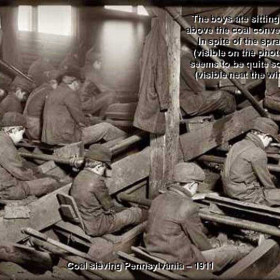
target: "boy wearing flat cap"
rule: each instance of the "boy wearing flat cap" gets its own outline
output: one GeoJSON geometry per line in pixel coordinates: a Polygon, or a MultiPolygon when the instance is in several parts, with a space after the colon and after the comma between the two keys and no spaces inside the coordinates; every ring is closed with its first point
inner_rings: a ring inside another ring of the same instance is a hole
{"type": "Polygon", "coordinates": [[[43,174],[36,173],[31,169],[25,167],[24,161],[18,152],[15,145],[22,140],[22,137],[24,133],[26,124],[24,116],[22,114],[14,112],[6,112],[0,124],[1,128],[0,135],[0,199],[23,199],[30,195],[34,195],[39,197],[56,189],[62,185],[54,178],[47,177],[43,174]]]}
{"type": "Polygon", "coordinates": [[[22,113],[23,111],[23,107],[22,103],[27,99],[27,95],[31,92],[33,88],[33,84],[29,81],[21,77],[17,76],[12,83],[8,94],[2,101],[0,105],[0,119],[7,112],[15,112],[22,113]]]}
{"type": "Polygon", "coordinates": [[[104,179],[106,168],[110,168],[112,154],[109,149],[99,144],[96,144],[91,146],[89,150],[85,156],[86,160],[85,167],[74,180],[70,193],[72,197],[74,197],[84,223],[86,234],[93,236],[99,236],[117,231],[127,225],[140,223],[142,218],[142,210],[137,207],[132,207],[117,213],[114,210],[114,206],[104,179]]]}
{"type": "Polygon", "coordinates": [[[199,216],[199,209],[191,199],[196,194],[199,184],[205,180],[205,173],[199,166],[193,163],[181,162],[175,166],[174,173],[174,182],[165,193],[159,195],[153,200],[149,211],[148,220],[144,236],[144,240],[146,248],[149,253],[170,263],[183,263],[185,266],[190,265],[194,267],[194,263],[199,262],[214,262],[214,271],[219,271],[229,264],[236,262],[249,252],[250,248],[242,246],[233,246],[227,245],[217,248],[213,248],[204,232],[206,232],[199,216]]]}
{"type": "Polygon", "coordinates": [[[272,206],[280,205],[280,189],[277,189],[268,170],[267,161],[267,156],[265,150],[273,140],[279,142],[278,133],[278,126],[274,121],[268,118],[258,117],[255,121],[251,130],[243,140],[234,144],[230,150],[227,156],[222,174],[224,191],[228,196],[239,200],[272,206]]]}
{"type": "Polygon", "coordinates": [[[109,123],[101,123],[91,126],[90,126],[83,113],[80,98],[78,92],[80,88],[81,74],[77,69],[68,69],[64,74],[62,81],[63,81],[59,86],[48,95],[45,105],[43,116],[42,142],[52,145],[70,143],[82,141],[86,144],[90,144],[95,143],[101,140],[107,141],[126,136],[126,133],[109,123]]]}

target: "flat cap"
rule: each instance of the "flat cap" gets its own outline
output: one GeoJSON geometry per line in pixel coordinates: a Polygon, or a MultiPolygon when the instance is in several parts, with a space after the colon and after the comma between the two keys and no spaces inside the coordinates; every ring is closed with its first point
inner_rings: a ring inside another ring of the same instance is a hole
{"type": "Polygon", "coordinates": [[[184,183],[188,183],[194,181],[196,181],[201,182],[205,180],[205,174],[203,170],[198,165],[194,163],[184,162],[179,162],[181,163],[177,163],[174,169],[174,180],[175,182],[184,183]]]}
{"type": "Polygon", "coordinates": [[[91,145],[88,151],[85,155],[85,159],[86,158],[102,162],[106,163],[111,169],[111,165],[112,153],[109,148],[105,147],[100,144],[94,144],[92,145],[91,145]]]}
{"type": "Polygon", "coordinates": [[[68,76],[67,83],[70,83],[74,81],[75,80],[82,80],[82,78],[83,78],[81,73],[81,69],[77,67],[67,67],[64,72],[63,74],[64,78],[66,76],[68,76]]]}
{"type": "Polygon", "coordinates": [[[26,122],[25,117],[21,114],[17,112],[9,112],[5,113],[0,123],[0,126],[3,127],[17,126],[21,126],[26,127],[26,122]]]}
{"type": "Polygon", "coordinates": [[[13,81],[11,85],[15,87],[18,87],[22,89],[22,91],[24,91],[30,93],[33,89],[34,88],[33,83],[32,83],[24,78],[19,76],[16,76],[16,77],[13,81]]]}
{"type": "Polygon", "coordinates": [[[278,133],[279,129],[277,124],[272,120],[269,118],[261,117],[257,117],[254,122],[252,129],[256,130],[269,135],[274,138],[277,142],[280,142],[279,139],[278,133]]]}

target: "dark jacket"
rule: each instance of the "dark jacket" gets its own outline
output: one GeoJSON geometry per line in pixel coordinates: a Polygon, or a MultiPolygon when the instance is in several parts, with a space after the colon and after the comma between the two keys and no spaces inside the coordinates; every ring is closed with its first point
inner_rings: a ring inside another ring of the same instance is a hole
{"type": "Polygon", "coordinates": [[[2,101],[0,104],[0,118],[2,118],[5,113],[8,112],[16,112],[21,113],[23,112],[23,108],[22,104],[18,98],[13,94],[15,93],[10,92],[2,101]]]}
{"type": "Polygon", "coordinates": [[[108,214],[108,210],[112,208],[113,206],[112,200],[110,196],[103,177],[87,169],[83,169],[78,175],[75,179],[72,186],[70,193],[74,198],[76,202],[85,226],[85,230],[88,235],[98,236],[104,233],[104,232],[108,227],[107,223],[112,223],[113,216],[108,214]]]}
{"type": "Polygon", "coordinates": [[[62,83],[56,89],[51,92],[46,100],[43,116],[42,142],[49,144],[70,143],[77,142],[81,140],[81,128],[85,125],[86,121],[84,115],[82,111],[80,98],[76,92],[69,88],[66,84],[62,83]]]}
{"type": "Polygon", "coordinates": [[[49,94],[53,89],[49,83],[43,83],[43,84],[32,91],[27,100],[24,111],[24,115],[40,118],[41,120],[43,113],[46,99],[49,94]]]}
{"type": "Polygon", "coordinates": [[[97,87],[95,83],[89,80],[86,80],[83,85],[80,91],[80,97],[83,111],[90,113],[93,109],[94,108],[97,96],[100,95],[101,92],[99,88],[97,87]]]}
{"type": "Polygon", "coordinates": [[[147,250],[153,255],[167,261],[169,263],[179,262],[185,265],[190,265],[197,261],[205,261],[200,251],[211,249],[211,246],[207,238],[203,232],[203,226],[198,215],[198,207],[193,202],[188,194],[183,190],[176,186],[169,189],[166,193],[160,195],[152,201],[152,204],[149,211],[148,222],[144,236],[144,239],[147,250]]]}
{"type": "Polygon", "coordinates": [[[44,74],[44,72],[50,71],[55,69],[53,65],[50,62],[43,58],[40,58],[36,60],[30,65],[28,72],[28,75],[32,77],[35,82],[37,86],[39,86],[43,83],[46,82],[46,77],[44,74]]]}
{"type": "Polygon", "coordinates": [[[233,145],[228,154],[226,160],[222,174],[223,184],[225,193],[229,196],[241,200],[245,200],[257,203],[263,203],[265,196],[263,190],[266,189],[274,189],[276,188],[271,178],[267,165],[267,157],[264,146],[261,141],[256,135],[249,133],[245,139],[233,145]]]}
{"type": "Polygon", "coordinates": [[[23,161],[10,137],[4,132],[0,132],[0,190],[11,187],[21,185],[23,181],[28,181],[32,180],[36,178],[32,170],[24,167],[23,161]]]}
{"type": "Polygon", "coordinates": [[[146,38],[146,39],[141,60],[141,76],[139,92],[139,99],[134,118],[134,126],[149,132],[159,134],[164,134],[166,129],[165,118],[165,112],[169,106],[169,95],[168,72],[167,44],[164,36],[165,24],[164,15],[160,12],[160,18],[154,22],[152,29],[146,38]]]}
{"type": "Polygon", "coordinates": [[[24,113],[23,113],[26,118],[26,135],[31,139],[35,139],[40,140],[42,131],[43,113],[46,100],[46,99],[49,94],[53,89],[49,83],[43,83],[42,85],[32,91],[32,92],[28,98],[25,106],[24,113]]]}

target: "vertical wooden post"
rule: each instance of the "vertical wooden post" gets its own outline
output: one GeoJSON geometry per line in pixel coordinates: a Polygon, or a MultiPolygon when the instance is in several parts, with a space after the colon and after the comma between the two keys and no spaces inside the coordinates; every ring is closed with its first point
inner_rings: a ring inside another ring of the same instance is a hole
{"type": "Polygon", "coordinates": [[[38,32],[38,6],[32,6],[32,15],[31,20],[32,32],[38,32]]]}
{"type": "MultiPolygon", "coordinates": [[[[166,132],[162,137],[151,133],[151,142],[150,140],[151,152],[150,156],[151,166],[149,181],[149,197],[152,198],[156,197],[160,189],[165,189],[172,180],[174,167],[177,162],[177,156],[179,136],[179,92],[180,58],[180,27],[164,10],[164,27],[166,36],[165,36],[168,48],[168,61],[169,85],[170,103],[168,111],[165,113],[166,121],[166,132]]],[[[163,10],[159,11],[163,13],[163,10]]]]}
{"type": "MultiPolygon", "coordinates": [[[[181,41],[180,33],[182,28],[173,20],[169,14],[167,14],[167,30],[166,37],[168,48],[169,81],[170,107],[166,115],[167,130],[166,131],[166,169],[165,171],[167,182],[168,183],[172,182],[173,178],[173,174],[174,168],[178,160],[179,131],[179,126],[180,104],[179,100],[180,82],[180,63],[181,41]]],[[[181,15],[181,8],[178,8],[178,11],[181,15]]]]}

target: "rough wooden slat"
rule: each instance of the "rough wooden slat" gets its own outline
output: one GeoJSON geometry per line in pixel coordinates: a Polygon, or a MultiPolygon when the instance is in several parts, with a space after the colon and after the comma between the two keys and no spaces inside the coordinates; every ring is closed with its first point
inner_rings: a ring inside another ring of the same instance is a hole
{"type": "Polygon", "coordinates": [[[61,216],[59,212],[59,204],[56,195],[59,193],[68,193],[70,188],[70,184],[65,186],[37,200],[29,204],[28,206],[30,209],[30,219],[5,220],[3,217],[0,217],[0,240],[14,242],[19,242],[27,236],[21,232],[21,228],[26,227],[31,227],[39,231],[52,225],[56,223],[61,220],[61,216]]]}
{"type": "MultiPolygon", "coordinates": [[[[142,234],[145,229],[147,222],[144,222],[135,226],[131,229],[127,231],[123,234],[122,235],[108,234],[104,235],[103,238],[107,240],[113,242],[111,243],[116,244],[115,247],[119,246],[118,243],[124,243],[129,241],[137,235],[142,234]]],[[[120,248],[119,250],[121,250],[120,248]]]]}
{"type": "Polygon", "coordinates": [[[233,18],[237,16],[243,15],[247,13],[245,12],[248,12],[254,8],[250,7],[246,7],[243,6],[239,7],[228,7],[224,12],[224,9],[222,14],[225,18],[227,16],[231,16],[233,18]]]}
{"type": "MultiPolygon", "coordinates": [[[[176,270],[171,270],[172,272],[172,279],[187,279],[185,278],[194,279],[214,279],[217,277],[210,272],[211,271],[203,270],[186,270],[184,273],[184,277],[180,275],[178,275],[176,270]]],[[[141,247],[136,247],[132,246],[131,248],[136,257],[138,257],[142,260],[152,264],[163,263],[161,264],[168,263],[164,260],[156,257],[148,253],[148,252],[145,248],[141,247]]]]}
{"type": "Polygon", "coordinates": [[[203,201],[215,203],[215,204],[223,206],[227,208],[237,209],[246,213],[250,216],[250,213],[255,213],[259,215],[263,215],[265,217],[271,217],[279,220],[280,218],[280,212],[279,208],[270,207],[265,205],[261,205],[253,203],[241,201],[234,199],[229,198],[215,195],[211,194],[208,194],[203,201]]]}
{"type": "MultiPolygon", "coordinates": [[[[118,254],[120,257],[130,263],[132,263],[138,265],[147,265],[147,262],[145,262],[139,259],[132,255],[124,253],[124,252],[119,251],[118,254]]],[[[141,270],[141,274],[142,273],[151,277],[151,279],[173,279],[173,277],[170,278],[170,274],[166,275],[161,275],[159,269],[157,272],[160,274],[157,274],[154,272],[147,270],[141,270]]],[[[172,272],[171,274],[173,274],[172,272]]],[[[145,279],[144,277],[143,279],[145,279]]],[[[184,279],[183,277],[182,279],[184,279]]]]}
{"type": "Polygon", "coordinates": [[[265,240],[262,244],[255,249],[233,266],[221,275],[221,279],[260,279],[264,277],[268,273],[278,265],[280,258],[280,253],[279,246],[274,240],[265,240]]]}
{"type": "MultiPolygon", "coordinates": [[[[166,147],[165,158],[165,162],[164,178],[166,181],[164,187],[165,189],[167,185],[173,181],[173,171],[178,159],[179,130],[179,119],[180,111],[179,96],[180,74],[180,64],[181,44],[181,40],[180,35],[181,29],[180,27],[166,11],[166,25],[167,23],[166,32],[166,40],[168,48],[168,79],[170,99],[170,104],[168,110],[166,114],[166,124],[165,143],[166,147]]],[[[180,15],[182,11],[181,8],[177,7],[177,11],[180,15]]]]}
{"type": "MultiPolygon", "coordinates": [[[[158,195],[158,189],[165,189],[168,184],[172,181],[174,167],[177,162],[177,156],[179,133],[179,115],[180,111],[179,100],[180,61],[180,28],[178,24],[174,22],[170,15],[161,9],[157,9],[158,17],[156,20],[159,20],[162,28],[162,32],[165,36],[167,47],[168,69],[169,101],[168,109],[165,115],[166,121],[166,130],[164,135],[151,135],[151,152],[150,159],[152,168],[150,172],[149,189],[149,196],[153,198],[158,195]]],[[[177,9],[180,14],[182,9],[177,9]]]]}
{"type": "Polygon", "coordinates": [[[67,221],[61,220],[55,224],[55,228],[61,229],[63,231],[67,233],[72,234],[77,237],[82,239],[87,242],[90,243],[92,239],[92,237],[88,236],[81,227],[77,225],[67,221]]]}
{"type": "Polygon", "coordinates": [[[107,179],[107,185],[109,189],[109,194],[113,194],[119,191],[136,182],[141,180],[149,175],[150,167],[149,159],[150,153],[150,147],[147,148],[136,154],[131,155],[120,160],[112,164],[112,177],[107,179]]]}
{"type": "MultiPolygon", "coordinates": [[[[253,107],[248,107],[216,121],[200,129],[180,136],[180,145],[183,151],[184,160],[187,161],[191,160],[220,145],[234,138],[250,129],[254,119],[259,115],[253,107]]],[[[150,146],[136,154],[131,155],[112,164],[112,177],[107,179],[107,183],[110,194],[114,194],[139,181],[149,176],[150,168],[150,146]]]]}
{"type": "Polygon", "coordinates": [[[166,182],[165,181],[165,173],[164,175],[165,167],[165,137],[163,136],[159,136],[155,134],[150,134],[150,164],[153,168],[150,169],[149,180],[149,193],[148,191],[149,198],[153,198],[157,195],[159,190],[163,188],[166,182]]]}
{"type": "Polygon", "coordinates": [[[222,144],[247,131],[252,127],[253,122],[255,118],[259,116],[258,112],[252,107],[248,107],[229,115],[210,124],[198,130],[188,133],[184,134],[180,136],[180,145],[182,149],[183,153],[183,157],[185,161],[190,160],[200,155],[201,155],[215,147],[222,144]]]}

